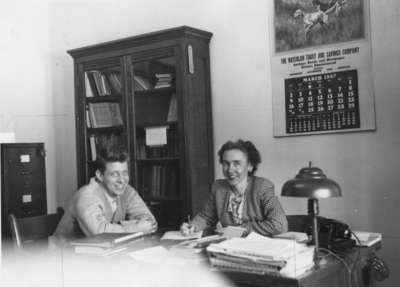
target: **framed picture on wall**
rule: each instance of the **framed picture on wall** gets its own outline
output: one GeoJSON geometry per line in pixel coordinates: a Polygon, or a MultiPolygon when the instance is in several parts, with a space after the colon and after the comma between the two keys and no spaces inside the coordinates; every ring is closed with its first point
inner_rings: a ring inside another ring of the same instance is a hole
{"type": "Polygon", "coordinates": [[[274,137],[341,132],[350,132],[376,129],[373,88],[372,59],[370,33],[369,0],[274,0],[270,20],[272,87],[274,131],[274,137]]]}

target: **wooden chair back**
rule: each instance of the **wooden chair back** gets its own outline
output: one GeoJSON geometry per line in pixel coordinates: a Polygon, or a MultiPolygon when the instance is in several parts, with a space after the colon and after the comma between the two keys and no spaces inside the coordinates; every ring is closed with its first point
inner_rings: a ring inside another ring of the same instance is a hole
{"type": "Polygon", "coordinates": [[[21,218],[16,218],[15,215],[11,214],[9,216],[10,225],[12,238],[14,245],[17,249],[23,249],[24,245],[33,244],[36,242],[40,242],[43,243],[43,240],[47,240],[48,237],[52,235],[56,228],[64,213],[63,207],[57,207],[57,213],[37,216],[21,218]]]}

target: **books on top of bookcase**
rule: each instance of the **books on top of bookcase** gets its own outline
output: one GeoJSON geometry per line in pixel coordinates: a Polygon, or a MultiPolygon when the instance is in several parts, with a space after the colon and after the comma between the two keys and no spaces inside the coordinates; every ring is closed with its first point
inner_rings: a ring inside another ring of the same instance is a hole
{"type": "Polygon", "coordinates": [[[88,109],[90,122],[90,126],[94,128],[110,127],[123,125],[119,104],[111,102],[102,102],[98,103],[88,103],[88,109]]]}

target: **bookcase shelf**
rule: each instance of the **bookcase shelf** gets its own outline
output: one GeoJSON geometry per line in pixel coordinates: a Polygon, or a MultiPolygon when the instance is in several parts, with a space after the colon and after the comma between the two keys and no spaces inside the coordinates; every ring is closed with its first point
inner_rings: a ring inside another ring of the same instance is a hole
{"type": "Polygon", "coordinates": [[[169,87],[167,88],[162,88],[154,89],[139,91],[135,91],[135,96],[143,96],[158,95],[169,94],[176,91],[174,87],[169,87]]]}
{"type": "Polygon", "coordinates": [[[74,60],[77,161],[78,187],[88,183],[89,179],[94,175],[96,152],[104,145],[116,144],[125,146],[130,156],[130,182],[148,204],[155,215],[161,228],[177,228],[187,215],[197,213],[208,197],[214,176],[214,169],[209,60],[209,43],[212,33],[185,26],[89,46],[68,51],[74,60]],[[159,134],[155,135],[150,132],[152,127],[159,127],[159,134]]]}
{"type": "Polygon", "coordinates": [[[122,97],[122,95],[120,94],[116,95],[103,96],[93,97],[87,97],[86,100],[87,103],[91,103],[108,102],[117,102],[121,101],[122,97]]]}
{"type": "Polygon", "coordinates": [[[90,134],[101,133],[107,133],[118,132],[122,132],[124,128],[124,126],[122,125],[120,126],[103,127],[101,128],[87,128],[87,132],[90,134]]]}

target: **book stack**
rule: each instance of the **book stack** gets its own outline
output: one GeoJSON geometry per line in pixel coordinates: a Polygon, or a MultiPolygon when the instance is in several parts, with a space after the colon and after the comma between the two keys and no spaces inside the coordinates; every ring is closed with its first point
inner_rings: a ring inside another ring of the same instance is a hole
{"type": "Polygon", "coordinates": [[[157,80],[155,85],[154,87],[155,89],[162,88],[170,87],[172,86],[172,82],[173,78],[171,73],[156,73],[155,76],[157,80]]]}
{"type": "Polygon", "coordinates": [[[280,239],[265,237],[255,233],[252,233],[245,238],[233,238],[217,244],[211,244],[207,249],[212,266],[223,271],[231,271],[261,274],[269,274],[277,276],[295,277],[299,276],[314,266],[314,247],[309,247],[294,240],[280,239]]]}
{"type": "Polygon", "coordinates": [[[71,241],[70,243],[74,248],[75,253],[89,254],[93,255],[106,256],[123,251],[123,250],[127,249],[127,243],[138,240],[142,238],[144,234],[141,231],[136,233],[103,233],[71,241]]]}

